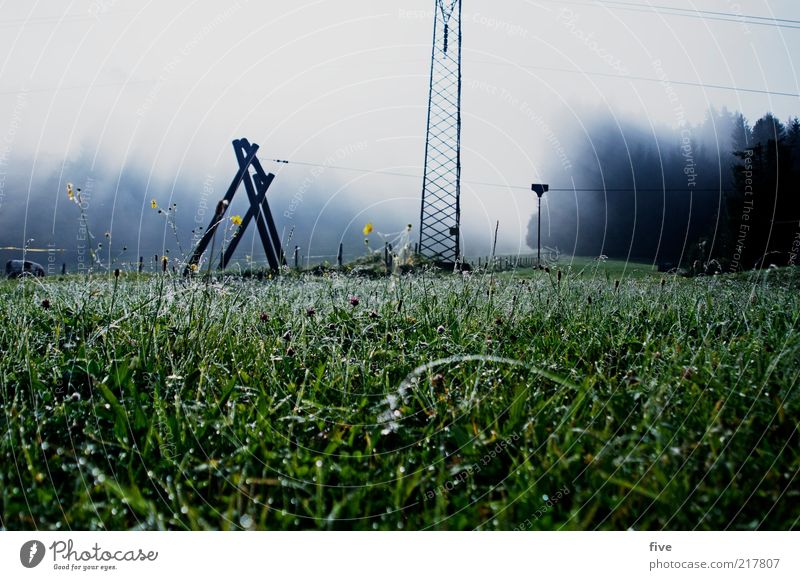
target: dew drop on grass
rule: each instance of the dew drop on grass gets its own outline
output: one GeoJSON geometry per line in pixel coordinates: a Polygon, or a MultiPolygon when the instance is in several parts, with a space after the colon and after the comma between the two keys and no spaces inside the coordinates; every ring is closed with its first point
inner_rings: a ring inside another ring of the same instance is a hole
{"type": "Polygon", "coordinates": [[[188,506],[184,505],[183,505],[180,510],[182,514],[187,514],[189,510],[188,511],[188,506]]]}
{"type": "Polygon", "coordinates": [[[252,528],[254,521],[253,523],[253,519],[250,515],[244,514],[246,515],[242,515],[239,521],[240,524],[243,528],[248,529],[252,528]]]}
{"type": "Polygon", "coordinates": [[[315,464],[317,468],[321,468],[323,465],[323,464],[322,460],[317,460],[315,463],[315,464]]]}

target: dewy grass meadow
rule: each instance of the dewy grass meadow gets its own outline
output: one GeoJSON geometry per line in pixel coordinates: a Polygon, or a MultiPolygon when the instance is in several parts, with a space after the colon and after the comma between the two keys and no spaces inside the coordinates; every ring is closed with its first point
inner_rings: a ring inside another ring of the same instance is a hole
{"type": "Polygon", "coordinates": [[[524,277],[478,273],[450,276],[428,273],[372,280],[333,274],[252,281],[232,277],[209,282],[157,275],[10,281],[0,284],[0,399],[0,523],[4,529],[346,529],[385,530],[790,529],[798,525],[799,312],[795,269],[693,279],[646,277],[633,279],[550,271],[524,277]]]}

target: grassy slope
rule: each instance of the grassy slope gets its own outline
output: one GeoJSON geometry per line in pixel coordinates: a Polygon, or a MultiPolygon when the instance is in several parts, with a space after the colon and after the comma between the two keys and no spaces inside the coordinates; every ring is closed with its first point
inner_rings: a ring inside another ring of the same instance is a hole
{"type": "Polygon", "coordinates": [[[106,279],[0,283],[0,402],[0,525],[8,529],[183,528],[508,529],[688,529],[788,529],[799,524],[798,314],[800,305],[794,272],[769,272],[767,276],[688,280],[656,277],[624,278],[615,292],[613,275],[577,275],[566,270],[560,285],[554,275],[441,277],[426,276],[374,281],[337,277],[188,286],[169,278],[121,279],[117,289],[106,279]],[[400,383],[417,367],[439,358],[485,354],[510,360],[461,360],[425,370],[404,390],[400,383]]]}

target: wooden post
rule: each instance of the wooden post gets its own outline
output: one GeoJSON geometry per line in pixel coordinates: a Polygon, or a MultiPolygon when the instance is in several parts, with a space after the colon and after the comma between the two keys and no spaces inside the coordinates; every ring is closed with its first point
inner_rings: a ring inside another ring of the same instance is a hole
{"type": "Polygon", "coordinates": [[[295,269],[299,269],[299,246],[295,246],[294,253],[294,265],[295,269]]]}

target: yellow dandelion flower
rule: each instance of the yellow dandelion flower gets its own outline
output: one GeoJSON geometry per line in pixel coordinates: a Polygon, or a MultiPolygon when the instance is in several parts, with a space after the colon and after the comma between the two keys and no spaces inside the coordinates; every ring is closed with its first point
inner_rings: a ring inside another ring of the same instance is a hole
{"type": "Polygon", "coordinates": [[[158,205],[156,199],[152,199],[150,204],[152,209],[157,209],[158,207],[158,205]]]}
{"type": "Polygon", "coordinates": [[[198,264],[194,263],[190,264],[190,270],[193,272],[197,272],[199,268],[198,264]]]}
{"type": "Polygon", "coordinates": [[[238,226],[242,225],[242,219],[240,215],[235,215],[230,218],[230,219],[233,225],[238,226]]]}
{"type": "Polygon", "coordinates": [[[373,232],[374,228],[372,223],[368,223],[364,226],[363,231],[363,235],[366,236],[373,232]]]}
{"type": "Polygon", "coordinates": [[[70,201],[74,201],[75,197],[73,189],[73,184],[71,183],[67,183],[67,192],[68,198],[70,201]]]}

